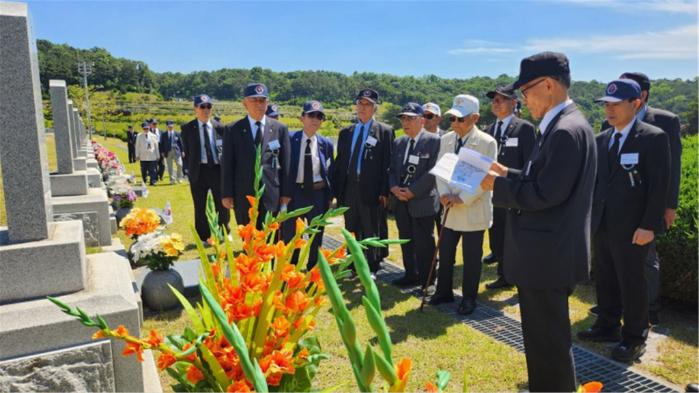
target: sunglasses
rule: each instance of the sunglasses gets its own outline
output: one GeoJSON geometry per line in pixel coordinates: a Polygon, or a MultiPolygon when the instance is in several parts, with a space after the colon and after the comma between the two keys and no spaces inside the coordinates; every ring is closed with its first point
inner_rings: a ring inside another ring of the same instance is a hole
{"type": "Polygon", "coordinates": [[[462,117],[458,118],[454,116],[451,116],[450,118],[450,122],[457,122],[457,120],[460,123],[466,122],[465,121],[467,117],[462,117]]]}
{"type": "Polygon", "coordinates": [[[422,116],[424,117],[424,118],[428,120],[432,120],[437,115],[431,114],[426,114],[422,116]]]}
{"type": "Polygon", "coordinates": [[[312,112],[310,113],[306,113],[305,116],[309,118],[321,120],[321,121],[325,120],[325,115],[319,112],[312,112]]]}
{"type": "Polygon", "coordinates": [[[202,104],[198,106],[200,107],[198,108],[205,109],[210,109],[212,108],[212,104],[202,104]]]}

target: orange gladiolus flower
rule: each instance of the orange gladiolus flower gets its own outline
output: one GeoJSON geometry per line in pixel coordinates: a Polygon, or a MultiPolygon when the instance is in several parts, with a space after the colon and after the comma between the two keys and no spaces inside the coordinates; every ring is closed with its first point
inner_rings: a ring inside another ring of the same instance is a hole
{"type": "Polygon", "coordinates": [[[322,279],[319,268],[318,266],[315,266],[308,272],[309,276],[309,280],[313,283],[317,283],[322,282],[322,279]]]}
{"type": "Polygon", "coordinates": [[[424,388],[427,393],[436,393],[438,392],[438,388],[435,384],[431,382],[426,382],[424,388]]]}
{"type": "Polygon", "coordinates": [[[269,227],[270,230],[278,230],[279,228],[279,224],[278,222],[274,222],[270,224],[269,227]]]}
{"type": "Polygon", "coordinates": [[[296,219],[295,226],[295,233],[298,234],[304,231],[306,227],[305,222],[304,220],[299,217],[296,219]]]}
{"type": "Polygon", "coordinates": [[[302,360],[306,360],[308,358],[309,354],[309,352],[307,348],[304,348],[297,354],[297,358],[302,360]]]}
{"type": "Polygon", "coordinates": [[[294,291],[287,296],[285,303],[286,308],[289,312],[296,313],[303,313],[310,303],[310,300],[303,291],[294,291]]]}
{"type": "Polygon", "coordinates": [[[301,238],[300,238],[295,241],[294,246],[296,249],[300,249],[303,248],[307,241],[301,238]]]}
{"type": "Polygon", "coordinates": [[[126,348],[122,353],[124,356],[128,356],[132,354],[136,354],[137,360],[140,362],[144,361],[143,360],[143,348],[140,344],[136,343],[128,342],[126,348]]]}
{"type": "Polygon", "coordinates": [[[128,330],[123,326],[125,325],[119,325],[114,333],[117,337],[125,337],[129,335],[129,334],[128,330]]]}
{"type": "Polygon", "coordinates": [[[587,393],[597,393],[602,391],[603,385],[601,382],[596,381],[592,381],[582,385],[582,392],[587,393]]]}
{"type": "Polygon", "coordinates": [[[177,361],[176,357],[173,355],[169,353],[162,353],[159,357],[157,361],[157,367],[161,370],[163,370],[169,367],[177,361]]]}
{"type": "Polygon", "coordinates": [[[409,358],[403,358],[396,366],[396,373],[399,380],[400,381],[396,383],[401,387],[397,391],[404,391],[411,371],[412,365],[412,360],[409,358]]]}
{"type": "Polygon", "coordinates": [[[244,226],[239,224],[238,229],[238,233],[241,238],[244,242],[248,242],[252,237],[254,233],[254,226],[250,224],[244,226]]]}
{"type": "Polygon", "coordinates": [[[195,384],[204,379],[204,375],[203,374],[198,368],[193,365],[191,365],[188,370],[186,376],[187,380],[189,381],[193,384],[195,384]]]}
{"type": "Polygon", "coordinates": [[[295,368],[293,365],[293,360],[290,351],[275,351],[260,360],[260,368],[265,374],[268,385],[273,386],[278,386],[284,374],[295,374],[295,368]]]}
{"type": "Polygon", "coordinates": [[[282,241],[278,241],[275,247],[275,257],[278,258],[282,257],[284,255],[286,246],[284,242],[282,241]]]}
{"type": "MultiPolygon", "coordinates": [[[[186,359],[191,362],[194,362],[196,359],[197,358],[196,351],[186,357],[185,359],[186,359]]],[[[182,348],[182,350],[183,352],[190,348],[193,345],[190,343],[186,343],[182,348]]]]}
{"type": "Polygon", "coordinates": [[[293,289],[301,287],[305,287],[304,282],[305,275],[302,273],[296,271],[296,267],[293,265],[287,265],[282,273],[282,279],[286,284],[288,288],[293,289]]]}
{"type": "Polygon", "coordinates": [[[146,340],[152,347],[157,347],[163,342],[162,338],[158,333],[158,332],[154,330],[150,330],[149,338],[150,339],[146,340]]]}
{"type": "Polygon", "coordinates": [[[106,337],[105,333],[101,330],[97,330],[92,336],[93,341],[94,340],[103,338],[107,338],[106,337]]]}
{"type": "Polygon", "coordinates": [[[238,380],[229,385],[227,389],[227,392],[232,393],[243,393],[252,392],[251,388],[246,381],[247,380],[242,379],[244,380],[238,380]]]}
{"type": "Polygon", "coordinates": [[[254,196],[248,195],[247,194],[246,198],[250,206],[254,206],[256,203],[256,198],[254,196]]]}
{"type": "Polygon", "coordinates": [[[276,337],[282,337],[288,335],[289,331],[290,324],[284,316],[278,316],[271,325],[271,327],[276,337]]]}

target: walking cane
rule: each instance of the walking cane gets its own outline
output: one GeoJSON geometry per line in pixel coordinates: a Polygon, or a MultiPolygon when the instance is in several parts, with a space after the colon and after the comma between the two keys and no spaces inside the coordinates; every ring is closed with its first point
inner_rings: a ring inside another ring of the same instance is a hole
{"type": "Polygon", "coordinates": [[[428,276],[428,280],[425,283],[423,287],[423,294],[420,307],[420,310],[422,313],[425,302],[427,295],[427,290],[431,281],[434,270],[435,270],[437,258],[438,253],[442,238],[442,233],[444,229],[445,225],[450,209],[450,206],[445,210],[440,229],[435,250],[432,258],[431,265],[428,276]]]}

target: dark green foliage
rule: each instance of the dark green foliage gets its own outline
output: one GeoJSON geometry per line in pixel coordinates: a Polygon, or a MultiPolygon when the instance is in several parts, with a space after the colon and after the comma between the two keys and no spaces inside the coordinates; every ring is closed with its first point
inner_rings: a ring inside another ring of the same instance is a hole
{"type": "Polygon", "coordinates": [[[680,198],[676,221],[670,231],[659,238],[657,246],[661,261],[661,292],[662,296],[687,304],[697,304],[697,289],[698,259],[697,255],[699,208],[699,170],[697,153],[699,148],[699,139],[697,135],[683,137],[682,172],[680,198]]]}

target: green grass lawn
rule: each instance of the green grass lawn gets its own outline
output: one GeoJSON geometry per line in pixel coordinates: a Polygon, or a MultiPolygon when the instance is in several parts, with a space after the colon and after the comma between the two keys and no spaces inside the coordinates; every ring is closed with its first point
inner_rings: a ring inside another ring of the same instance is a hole
{"type": "MultiPolygon", "coordinates": [[[[526,389],[526,368],[523,354],[480,333],[429,307],[425,307],[425,313],[418,312],[419,300],[404,294],[390,285],[379,283],[385,317],[395,345],[395,358],[410,356],[414,363],[408,391],[419,390],[425,382],[432,379],[438,368],[453,373],[448,391],[460,391],[464,384],[468,390],[487,391],[516,391],[526,389]]],[[[660,328],[669,336],[657,348],[658,353],[652,360],[637,365],[640,369],[678,385],[699,381],[697,339],[697,314],[669,308],[662,313],[663,323],[660,328]]],[[[355,387],[348,359],[334,320],[328,311],[320,312],[316,331],[325,352],[331,357],[322,363],[315,387],[320,389],[347,383],[340,391],[354,391],[355,387]]],[[[141,207],[163,207],[168,200],[172,203],[174,223],[168,227],[168,232],[180,232],[189,248],[182,259],[195,259],[198,255],[194,249],[191,228],[193,221],[193,209],[188,184],[168,185],[167,171],[162,185],[151,187],[148,198],[139,198],[135,205],[141,207]]],[[[484,284],[496,278],[495,266],[484,266],[479,294],[482,302],[511,315],[519,316],[516,290],[487,291],[484,284]]],[[[588,314],[588,310],[594,303],[594,287],[588,284],[578,286],[570,300],[570,315],[574,333],[591,325],[595,319],[588,314]]],[[[355,280],[342,284],[362,342],[371,339],[373,335],[360,304],[360,290],[355,280]]],[[[143,330],[158,329],[166,334],[181,332],[186,323],[186,317],[179,311],[156,315],[152,314],[146,316],[143,330]]],[[[129,172],[140,178],[139,164],[128,164],[125,144],[119,140],[96,137],[97,141],[117,153],[129,172]]],[[[400,248],[392,245],[388,259],[401,266],[400,248]]],[[[462,260],[458,254],[454,287],[460,289],[462,260]]],[[[326,228],[329,235],[338,237],[342,223],[338,223],[326,228]]],[[[397,232],[394,221],[389,220],[390,237],[397,238],[397,232]]],[[[582,344],[606,355],[608,347],[582,344]]],[[[164,388],[169,389],[170,378],[164,373],[160,373],[164,388]]],[[[52,137],[47,139],[50,163],[53,149],[52,137]]],[[[120,230],[118,235],[126,247],[131,243],[120,230]]],[[[0,208],[0,226],[4,223],[4,208],[0,208]]],[[[483,253],[489,253],[486,239],[483,253]]],[[[4,204],[0,188],[0,207],[4,204]]]]}

